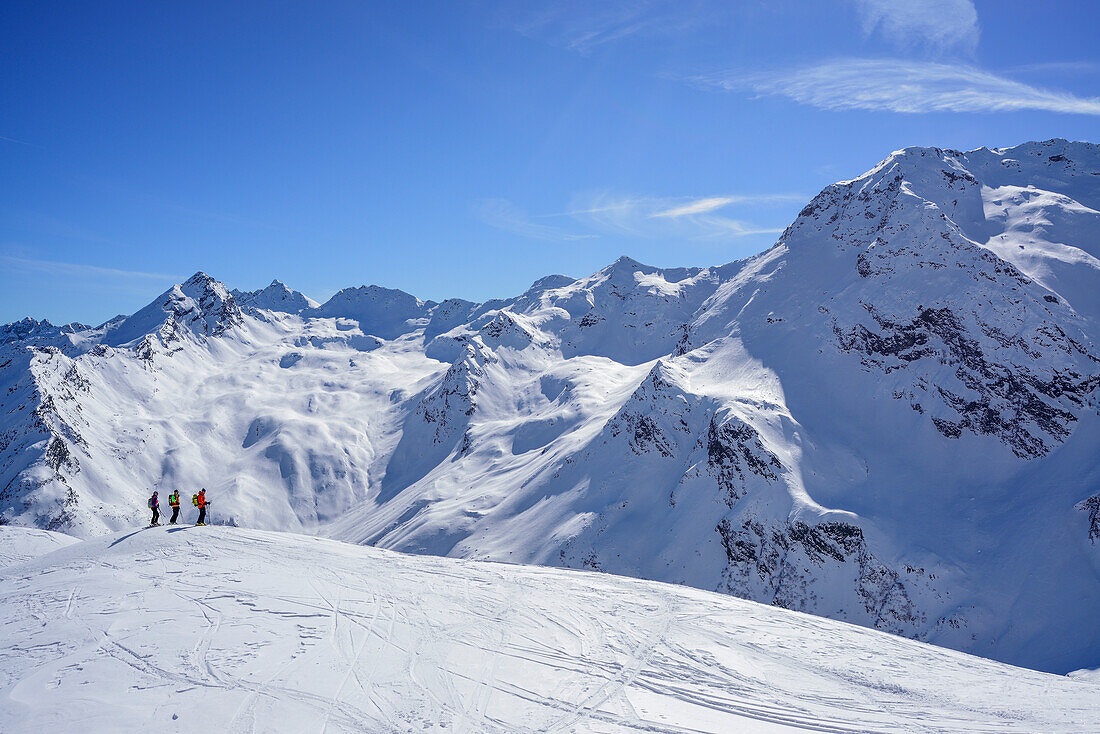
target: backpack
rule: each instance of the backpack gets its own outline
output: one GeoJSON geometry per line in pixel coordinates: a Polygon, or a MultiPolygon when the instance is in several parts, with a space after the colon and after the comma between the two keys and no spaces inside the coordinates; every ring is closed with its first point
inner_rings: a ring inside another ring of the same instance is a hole
{"type": "Polygon", "coordinates": [[[150,497],[148,501],[148,506],[151,510],[154,506],[154,501],[152,497],[150,497]]]}
{"type": "Polygon", "coordinates": [[[198,496],[196,493],[192,498],[192,504],[197,507],[198,505],[198,496]]]}

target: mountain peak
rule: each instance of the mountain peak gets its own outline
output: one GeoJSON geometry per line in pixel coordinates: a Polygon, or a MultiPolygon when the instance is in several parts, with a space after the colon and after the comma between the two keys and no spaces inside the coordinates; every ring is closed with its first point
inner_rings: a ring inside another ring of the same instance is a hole
{"type": "Polygon", "coordinates": [[[318,308],[320,304],[304,294],[289,287],[276,278],[269,285],[262,289],[249,292],[234,290],[232,294],[241,306],[293,314],[297,314],[306,310],[318,308]]]}
{"type": "Polygon", "coordinates": [[[229,289],[220,281],[200,270],[190,277],[183,283],[175,287],[187,295],[198,295],[203,298],[213,297],[221,300],[232,299],[229,289]]]}
{"type": "Polygon", "coordinates": [[[531,286],[527,289],[528,293],[537,291],[552,290],[570,285],[576,282],[576,279],[568,276],[557,274],[553,274],[542,277],[533,282],[531,286]]]}
{"type": "Polygon", "coordinates": [[[212,281],[217,283],[217,281],[203,271],[200,270],[195,272],[192,276],[185,281],[183,285],[204,284],[212,281]]]}
{"type": "Polygon", "coordinates": [[[47,319],[40,320],[27,316],[22,319],[2,325],[0,328],[7,328],[12,327],[22,329],[32,329],[40,327],[52,328],[53,324],[47,319]]]}
{"type": "Polygon", "coordinates": [[[203,271],[199,270],[182,283],[175,287],[190,295],[195,294],[204,294],[210,292],[215,292],[222,298],[226,298],[230,297],[229,289],[222,283],[203,271]]]}
{"type": "Polygon", "coordinates": [[[370,285],[342,289],[326,302],[313,311],[312,315],[323,317],[343,317],[358,321],[363,332],[387,339],[394,339],[426,324],[432,308],[436,306],[435,302],[422,300],[402,290],[370,285]]]}
{"type": "Polygon", "coordinates": [[[219,335],[232,326],[241,323],[242,316],[238,305],[225,285],[200,270],[182,283],[173,286],[144,308],[123,320],[108,322],[104,341],[113,346],[126,344],[151,334],[159,334],[164,342],[180,340],[185,330],[202,338],[219,335]]]}
{"type": "Polygon", "coordinates": [[[1098,185],[1090,174],[1100,168],[1100,145],[1082,141],[1070,141],[1063,138],[1053,138],[1042,141],[1029,141],[1011,147],[995,148],[981,147],[967,151],[929,146],[910,146],[894,151],[865,173],[853,180],[837,182],[843,184],[862,179],[898,165],[906,167],[903,171],[908,172],[912,166],[934,168],[965,169],[978,178],[996,183],[1011,179],[1014,185],[1025,185],[1029,180],[1032,184],[1037,176],[1044,178],[1047,185],[1054,184],[1071,185],[1068,179],[1079,178],[1075,188],[1080,189],[1083,182],[1085,191],[1094,192],[1098,185]],[[1086,170],[1075,170],[1079,166],[1086,170]],[[1065,171],[1067,165],[1071,170],[1065,171]]]}
{"type": "Polygon", "coordinates": [[[626,255],[622,255],[614,261],[610,267],[618,269],[625,269],[636,270],[648,267],[626,255]]]}
{"type": "Polygon", "coordinates": [[[643,264],[626,255],[622,255],[613,262],[595,273],[591,278],[622,284],[633,281],[635,273],[641,271],[648,272],[655,269],[643,264]]]}
{"type": "Polygon", "coordinates": [[[38,320],[28,316],[20,320],[6,324],[0,326],[0,344],[22,341],[26,339],[39,338],[47,334],[51,335],[59,333],[59,329],[46,319],[38,320]]]}

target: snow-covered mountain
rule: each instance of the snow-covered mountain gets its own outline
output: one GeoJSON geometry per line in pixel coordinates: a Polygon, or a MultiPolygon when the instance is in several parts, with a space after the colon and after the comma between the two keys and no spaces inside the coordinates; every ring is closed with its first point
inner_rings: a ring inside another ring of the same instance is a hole
{"type": "MultiPolygon", "coordinates": [[[[476,734],[503,732],[1093,732],[1100,717],[1100,685],[1084,673],[1073,679],[1014,667],[853,626],[708,592],[603,574],[406,555],[292,534],[233,528],[162,527],[122,532],[73,544],[0,569],[0,730],[7,732],[465,732],[476,734]]],[[[29,539],[41,545],[46,531],[0,527],[0,548],[29,539]]]]}
{"type": "Polygon", "coordinates": [[[1055,140],[996,150],[956,151],[917,147],[896,152],[861,177],[828,187],[812,200],[768,252],[720,267],[657,269],[623,258],[585,279],[548,275],[518,297],[478,304],[454,299],[437,303],[376,286],[346,289],[319,307],[278,283],[256,293],[234,293],[201,272],[136,313],[93,329],[21,322],[0,331],[0,516],[6,522],[95,536],[139,522],[149,489],[209,490],[216,519],[243,526],[313,532],[343,540],[420,553],[586,568],[683,584],[851,622],[1018,664],[1061,672],[1100,665],[1100,346],[1100,146],[1055,140]]]}
{"type": "Polygon", "coordinates": [[[271,284],[265,288],[256,291],[244,292],[234,289],[230,292],[240,308],[249,308],[289,313],[299,313],[303,311],[318,308],[320,304],[301,293],[291,289],[278,280],[273,280],[271,284]]]}

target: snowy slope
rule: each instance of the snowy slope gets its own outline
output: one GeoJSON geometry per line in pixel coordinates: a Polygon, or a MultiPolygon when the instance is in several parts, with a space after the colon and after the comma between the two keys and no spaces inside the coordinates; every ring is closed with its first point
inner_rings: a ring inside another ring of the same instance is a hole
{"type": "Polygon", "coordinates": [[[898,732],[1091,732],[1100,720],[1100,685],[1008,666],[865,629],[705,592],[600,574],[411,556],[301,536],[241,529],[164,527],[119,533],[80,543],[0,572],[0,731],[325,732],[404,731],[898,732]]]}
{"type": "Polygon", "coordinates": [[[77,538],[65,534],[32,528],[4,526],[0,528],[0,568],[19,563],[45,555],[64,546],[79,542],[77,538]]]}
{"type": "Polygon", "coordinates": [[[344,289],[320,307],[280,283],[242,294],[199,272],[134,315],[92,328],[23,321],[0,330],[0,520],[92,537],[139,522],[150,489],[209,490],[215,520],[242,526],[312,532],[343,540],[420,553],[585,568],[694,586],[838,619],[1039,669],[1061,672],[1100,666],[1100,378],[1100,146],[1055,140],[998,150],[905,149],[856,179],[829,186],[811,201],[771,249],[753,258],[711,268],[656,269],[624,257],[589,277],[546,276],[518,297],[477,304],[455,299],[437,303],[378,286],[344,289]]]}

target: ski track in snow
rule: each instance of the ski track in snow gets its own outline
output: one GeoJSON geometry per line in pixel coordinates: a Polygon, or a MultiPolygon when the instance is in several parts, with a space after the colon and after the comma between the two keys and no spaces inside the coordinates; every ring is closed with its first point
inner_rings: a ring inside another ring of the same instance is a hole
{"type": "MultiPolygon", "coordinates": [[[[1100,685],[1013,667],[846,624],[686,588],[591,573],[405,555],[303,536],[210,526],[205,528],[154,528],[76,543],[0,570],[0,732],[78,731],[90,734],[119,731],[338,732],[855,732],[1095,732],[1100,721],[1100,685]]],[[[19,529],[0,528],[0,543],[19,529]]]]}

